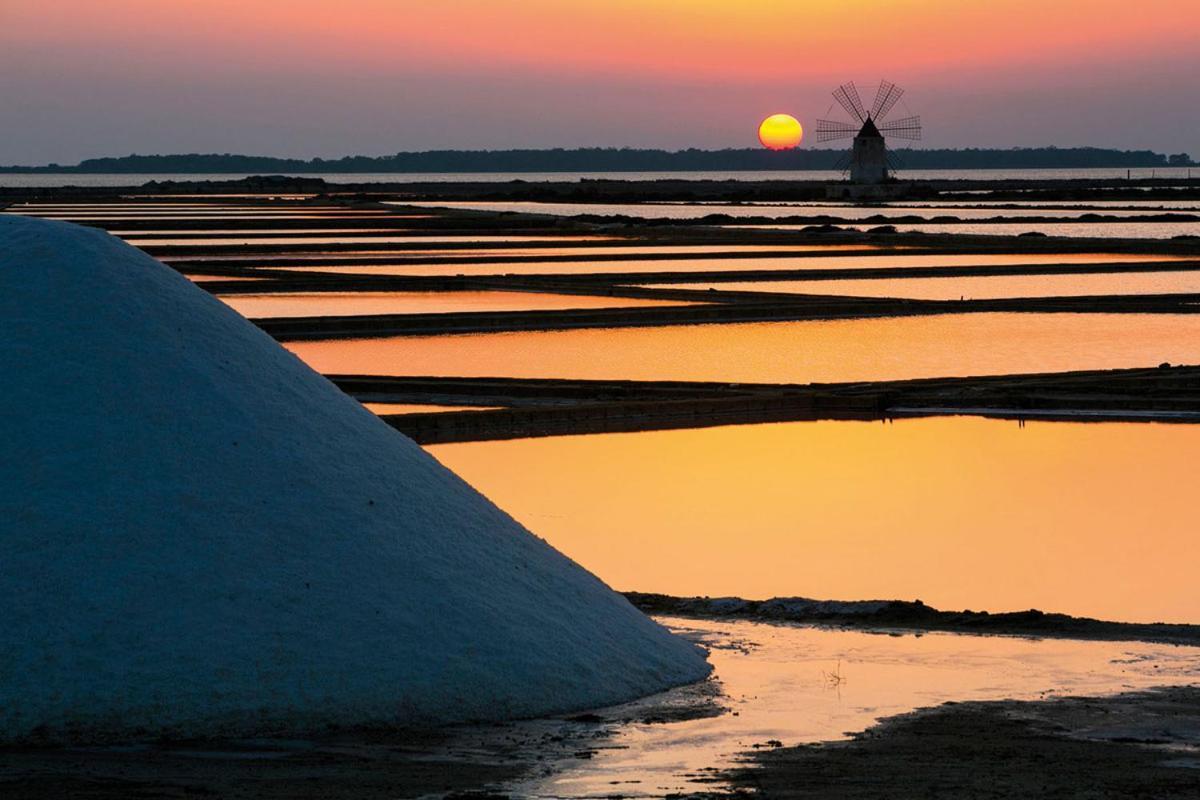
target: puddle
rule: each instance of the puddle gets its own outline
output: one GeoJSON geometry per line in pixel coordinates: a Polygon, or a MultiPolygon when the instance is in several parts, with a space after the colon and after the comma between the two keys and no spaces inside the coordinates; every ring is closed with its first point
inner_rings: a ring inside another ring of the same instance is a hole
{"type": "MultiPolygon", "coordinates": [[[[715,699],[729,710],[718,716],[656,724],[635,722],[613,726],[613,734],[586,759],[567,760],[560,772],[505,787],[516,796],[533,798],[662,797],[677,792],[714,790],[709,769],[735,765],[740,754],[772,741],[786,745],[833,740],[871,726],[877,719],[949,701],[1050,698],[1058,695],[1107,694],[1159,686],[1193,684],[1200,678],[1200,648],[940,634],[890,636],[785,625],[664,619],[666,625],[709,646],[716,679],[725,695],[715,699]]],[[[657,697],[665,705],[692,703],[686,688],[657,697]]],[[[621,718],[622,708],[600,714],[621,718]]]]}

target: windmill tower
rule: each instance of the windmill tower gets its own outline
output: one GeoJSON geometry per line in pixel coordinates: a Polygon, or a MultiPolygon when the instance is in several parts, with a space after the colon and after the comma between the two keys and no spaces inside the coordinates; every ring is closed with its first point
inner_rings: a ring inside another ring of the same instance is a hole
{"type": "Polygon", "coordinates": [[[919,115],[888,121],[887,117],[904,93],[903,89],[887,81],[881,81],[870,110],[866,109],[853,82],[842,85],[833,92],[834,99],[854,121],[850,122],[822,119],[817,120],[815,135],[817,142],[829,142],[853,137],[852,147],[839,163],[841,169],[849,168],[851,182],[857,184],[879,184],[887,182],[892,161],[886,146],[887,137],[918,141],[921,137],[921,121],[919,115]]]}

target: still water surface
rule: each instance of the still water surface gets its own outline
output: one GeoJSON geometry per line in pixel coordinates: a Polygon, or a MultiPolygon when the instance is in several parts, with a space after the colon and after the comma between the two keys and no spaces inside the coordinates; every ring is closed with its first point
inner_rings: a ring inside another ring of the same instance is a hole
{"type": "MultiPolygon", "coordinates": [[[[1034,700],[1063,695],[1100,695],[1167,685],[1190,685],[1200,680],[1200,648],[1128,643],[1080,642],[939,634],[891,636],[742,622],[712,622],[664,618],[659,621],[707,646],[729,712],[716,717],[663,724],[629,723],[618,727],[613,738],[597,741],[593,758],[570,762],[564,771],[509,787],[512,796],[534,798],[664,797],[681,792],[713,793],[719,787],[705,781],[705,768],[733,766],[743,752],[774,739],[786,745],[843,739],[847,733],[870,727],[877,719],[951,701],[1019,699],[1034,700]]],[[[687,688],[661,696],[684,703],[687,688]]],[[[620,719],[622,708],[611,713],[620,719]]]]}
{"type": "MultiPolygon", "coordinates": [[[[773,180],[845,180],[845,172],[831,170],[763,170],[753,171],[587,172],[387,173],[283,173],[291,177],[318,178],[330,183],[451,182],[492,182],[527,181],[578,182],[584,180],[736,180],[750,181],[773,180]]],[[[897,177],[906,180],[995,180],[1024,179],[1031,180],[1132,178],[1188,178],[1195,169],[1158,167],[1128,170],[1124,168],[1070,169],[928,170],[906,170],[897,172],[897,177]]],[[[15,174],[0,174],[0,187],[115,186],[139,186],[150,181],[217,181],[240,180],[254,176],[250,173],[121,173],[115,174],[51,173],[15,174]]]]}
{"type": "Polygon", "coordinates": [[[755,281],[700,284],[653,284],[654,288],[667,288],[807,294],[827,294],[870,297],[888,297],[941,300],[1066,296],[1200,293],[1200,270],[1167,272],[1104,273],[1071,275],[961,277],[807,281],[755,281]]]}
{"type": "Polygon", "coordinates": [[[422,413],[445,413],[463,411],[471,411],[494,410],[496,406],[459,406],[423,404],[372,402],[362,404],[369,410],[379,415],[388,415],[422,413]]]}
{"type": "Polygon", "coordinates": [[[835,382],[1156,366],[1162,362],[1200,364],[1200,315],[976,313],[869,319],[549,331],[292,342],[285,345],[320,372],[378,374],[547,378],[728,381],[745,382],[835,382]]]}
{"type": "Polygon", "coordinates": [[[792,204],[650,203],[571,203],[512,201],[422,201],[417,202],[393,203],[398,206],[425,208],[449,208],[499,212],[514,212],[565,216],[590,215],[618,215],[650,219],[698,219],[715,213],[735,217],[780,217],[825,215],[850,220],[864,219],[878,216],[889,217],[916,216],[928,218],[944,215],[968,219],[980,219],[1009,216],[1031,216],[1075,218],[1092,212],[1108,216],[1137,216],[1164,213],[1157,209],[1091,209],[1051,207],[1039,210],[1022,209],[974,208],[971,204],[927,206],[906,205],[792,204]]]}
{"type": "Polygon", "coordinates": [[[1194,488],[1200,480],[1200,426],[1139,423],[1027,423],[966,417],[873,422],[821,421],[439,445],[426,449],[537,534],[618,589],[696,595],[748,597],[799,596],[823,599],[919,599],[938,608],[1004,611],[1033,608],[1123,621],[1200,623],[1200,597],[1193,574],[1200,559],[1200,537],[1195,537],[1194,488]]]}
{"type": "Polygon", "coordinates": [[[519,243],[530,242],[585,241],[591,242],[605,240],[610,237],[598,236],[567,236],[513,235],[505,233],[488,234],[450,235],[435,234],[362,236],[344,235],[338,230],[333,236],[299,236],[264,240],[260,238],[240,236],[216,236],[205,238],[187,238],[149,237],[132,234],[125,237],[126,241],[136,246],[167,246],[184,245],[194,247],[224,247],[244,245],[269,246],[279,249],[293,245],[362,244],[367,253],[371,245],[399,243],[432,245],[444,243],[509,242],[519,243]]]}
{"type": "MultiPolygon", "coordinates": [[[[1034,272],[1038,264],[1082,264],[1144,262],[1168,262],[1186,259],[1180,256],[1140,255],[1111,255],[1100,253],[991,255],[987,254],[953,255],[844,254],[840,255],[771,256],[743,258],[706,257],[700,250],[694,258],[607,261],[597,260],[538,262],[459,263],[408,263],[389,265],[323,265],[284,267],[290,271],[326,272],[348,274],[414,276],[423,275],[583,274],[668,273],[771,270],[862,269],[914,267],[1010,266],[1034,272]]],[[[543,255],[571,254],[569,250],[545,249],[543,255]]],[[[193,259],[187,260],[220,261],[220,257],[193,259]]],[[[438,255],[456,255],[458,251],[440,251],[438,255]]],[[[262,258],[260,266],[271,266],[268,258],[262,258]]],[[[327,253],[312,260],[330,259],[327,253]]],[[[625,251],[621,248],[606,250],[611,253],[625,251]]],[[[343,253],[348,258],[357,253],[343,253]]]]}
{"type": "Polygon", "coordinates": [[[595,296],[509,291],[463,291],[459,292],[380,292],[240,294],[223,296],[222,300],[246,317],[255,318],[389,314],[405,314],[603,308],[688,305],[682,302],[595,296]]]}
{"type": "MultiPolygon", "coordinates": [[[[952,223],[948,224],[930,223],[916,224],[898,223],[894,226],[899,233],[912,232],[931,234],[957,234],[979,236],[1015,236],[1032,232],[1054,237],[1098,239],[1169,239],[1180,236],[1200,237],[1200,223],[1194,221],[1180,222],[1117,222],[1005,223],[952,223]]],[[[736,227],[740,230],[794,230],[796,226],[772,225],[747,225],[736,227]]],[[[847,230],[868,230],[870,226],[837,226],[847,230]]]]}
{"type": "MultiPolygon", "coordinates": [[[[447,257],[457,258],[518,256],[583,257],[608,254],[631,255],[667,254],[702,257],[708,254],[747,253],[786,253],[833,252],[837,254],[855,253],[863,255],[873,254],[880,249],[867,245],[657,245],[634,244],[635,240],[611,240],[604,246],[589,246],[586,238],[568,237],[555,237],[555,241],[569,245],[562,247],[547,246],[505,247],[451,247],[398,249],[386,251],[388,255],[403,258],[406,263],[422,256],[439,259],[447,257]],[[584,244],[571,244],[580,241],[584,244]]],[[[350,258],[379,253],[365,248],[363,250],[328,253],[293,253],[256,256],[265,263],[272,260],[297,258],[319,262],[331,257],[350,258]]],[[[241,259],[245,256],[217,255],[211,256],[204,255],[196,257],[204,260],[241,259]]],[[[895,248],[891,250],[902,250],[907,248],[895,248]]]]}

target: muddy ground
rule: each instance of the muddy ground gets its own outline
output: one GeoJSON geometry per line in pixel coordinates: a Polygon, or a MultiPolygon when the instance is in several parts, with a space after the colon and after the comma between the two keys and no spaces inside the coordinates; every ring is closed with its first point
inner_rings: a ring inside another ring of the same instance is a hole
{"type": "MultiPolygon", "coordinates": [[[[844,742],[754,749],[743,767],[712,775],[715,793],[686,799],[705,800],[741,795],[784,800],[899,800],[905,798],[1115,800],[1200,798],[1200,687],[1166,689],[1102,698],[952,703],[892,718],[844,742]]],[[[340,734],[306,741],[270,740],[212,743],[147,744],[124,748],[0,750],[0,796],[14,799],[87,798],[93,800],[140,798],[338,798],[361,800],[431,796],[504,798],[506,784],[550,772],[605,746],[612,727],[631,713],[642,721],[668,722],[694,715],[718,713],[710,688],[697,692],[688,708],[625,707],[624,711],[532,722],[421,733],[340,734]]]]}
{"type": "Polygon", "coordinates": [[[953,798],[957,800],[982,800],[994,798],[1061,798],[1065,800],[1200,798],[1200,688],[1173,688],[1106,698],[1068,698],[1031,702],[1013,701],[954,703],[893,718],[844,742],[781,748],[754,753],[747,766],[725,774],[737,791],[769,799],[874,800],[910,798],[953,798]]]}
{"type": "Polygon", "coordinates": [[[454,726],[441,729],[402,731],[340,731],[300,739],[270,738],[247,740],[144,742],[128,746],[94,747],[0,747],[0,797],[4,800],[142,800],[168,798],[175,800],[389,800],[424,797],[468,797],[480,800],[504,796],[504,786],[517,781],[535,781],[612,746],[609,740],[616,729],[629,723],[660,724],[724,714],[719,685],[712,679],[673,691],[591,713],[505,723],[454,726]]]}

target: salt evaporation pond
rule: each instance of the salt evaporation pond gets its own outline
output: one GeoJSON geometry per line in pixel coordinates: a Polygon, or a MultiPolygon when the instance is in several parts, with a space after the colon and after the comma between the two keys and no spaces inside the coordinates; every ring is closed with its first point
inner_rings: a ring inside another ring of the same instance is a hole
{"type": "MultiPolygon", "coordinates": [[[[628,181],[672,180],[751,181],[836,181],[845,179],[844,172],[835,170],[750,170],[716,171],[698,170],[694,171],[569,172],[494,172],[472,173],[446,172],[420,173],[317,173],[289,172],[286,176],[296,178],[319,178],[330,184],[476,182],[506,183],[518,180],[529,182],[580,182],[585,180],[628,181]]],[[[905,180],[1042,180],[1136,178],[1187,179],[1191,177],[1191,168],[1169,167],[1128,169],[1122,168],[1005,169],[904,170],[902,174],[905,180]]],[[[94,187],[139,187],[152,181],[163,182],[178,180],[178,173],[16,173],[0,175],[0,186],[19,187],[52,187],[71,186],[94,187]]],[[[235,181],[255,177],[253,173],[189,173],[190,181],[235,181]]],[[[297,193],[284,193],[283,197],[310,196],[297,193]]],[[[229,194],[221,196],[233,197],[254,196],[249,194],[229,194]]]]}
{"type": "MultiPolygon", "coordinates": [[[[858,255],[872,254],[881,248],[869,245],[636,245],[632,240],[609,240],[607,245],[598,247],[570,243],[580,241],[579,237],[554,237],[554,242],[569,245],[562,247],[465,247],[445,248],[435,251],[419,248],[388,250],[387,255],[399,257],[412,254],[436,257],[478,257],[519,256],[581,257],[610,254],[633,255],[672,254],[682,256],[702,256],[715,253],[776,253],[839,252],[858,255]]],[[[256,256],[256,260],[288,259],[299,258],[317,261],[331,257],[352,258],[356,256],[375,255],[380,251],[363,250],[320,253],[265,254],[256,256]]],[[[234,258],[243,259],[244,255],[213,255],[204,254],[193,257],[189,255],[187,259],[217,260],[234,258]]],[[[892,248],[889,250],[903,250],[908,248],[892,248]]]]}
{"type": "Polygon", "coordinates": [[[362,404],[369,410],[380,415],[388,415],[422,413],[446,413],[462,411],[470,411],[493,410],[496,406],[461,406],[420,404],[375,402],[366,402],[362,404]]]}
{"type": "MultiPolygon", "coordinates": [[[[1200,237],[1200,222],[1192,221],[1168,222],[1088,222],[1039,223],[1026,222],[1010,223],[896,223],[896,230],[901,233],[949,234],[987,236],[1016,236],[1032,232],[1054,237],[1101,239],[1169,239],[1179,236],[1200,237]]],[[[736,227],[741,230],[797,230],[795,225],[746,225],[736,227]]],[[[850,230],[867,230],[865,227],[837,226],[850,230]]]]}
{"type": "Polygon", "coordinates": [[[1065,296],[1200,293],[1200,270],[1181,271],[1003,276],[959,276],[940,278],[913,278],[804,281],[762,281],[662,284],[650,284],[649,288],[675,288],[682,289],[880,297],[943,300],[1065,296]]]}
{"type": "MultiPolygon", "coordinates": [[[[617,726],[610,738],[596,741],[591,758],[568,761],[560,771],[504,788],[513,796],[536,798],[664,797],[678,792],[719,792],[706,770],[736,765],[750,749],[774,739],[786,745],[843,739],[847,733],[868,728],[878,719],[949,701],[1018,699],[1032,700],[1069,695],[1098,695],[1170,685],[1195,684],[1200,678],[1200,648],[1142,644],[932,634],[892,636],[794,626],[662,618],[669,627],[707,645],[728,713],[715,717],[661,724],[634,722],[617,726]]],[[[685,699],[691,688],[660,695],[659,700],[685,699]]]]}
{"type": "MultiPolygon", "coordinates": [[[[972,196],[966,204],[969,207],[995,207],[1012,206],[1022,209],[1058,208],[1065,207],[1084,210],[1100,209],[1107,210],[1131,209],[1136,210],[1149,210],[1155,212],[1180,210],[1189,211],[1200,209],[1200,201],[1186,198],[1142,200],[1133,199],[1105,200],[1088,199],[1084,201],[1076,200],[993,200],[972,196]]],[[[950,203],[943,201],[906,201],[905,205],[917,208],[954,208],[963,207],[958,203],[950,203]]]]}
{"type": "Polygon", "coordinates": [[[968,205],[911,206],[899,205],[797,204],[645,203],[566,203],[526,201],[420,201],[394,204],[405,207],[462,209],[493,212],[514,212],[563,216],[594,215],[610,216],[615,215],[652,219],[697,219],[716,214],[745,218],[752,217],[828,216],[851,220],[865,219],[880,216],[888,217],[949,215],[965,219],[981,219],[1002,216],[1046,216],[1073,218],[1092,213],[1114,216],[1136,216],[1163,213],[1157,209],[1110,209],[1048,208],[1039,210],[983,208],[973,208],[968,205]]]}
{"type": "Polygon", "coordinates": [[[393,252],[389,251],[370,251],[369,246],[390,243],[415,244],[470,243],[493,242],[505,243],[556,242],[584,241],[589,242],[608,240],[612,237],[598,236],[557,236],[496,234],[486,233],[463,235],[444,235],[440,234],[426,235],[356,237],[352,236],[299,237],[283,240],[266,242],[239,237],[215,237],[203,239],[190,238],[184,239],[125,237],[129,243],[139,247],[176,245],[224,247],[253,244],[296,245],[309,244],[313,245],[347,243],[364,245],[364,252],[393,252]]]}
{"type": "MultiPolygon", "coordinates": [[[[176,245],[225,247],[235,245],[301,245],[360,244],[366,246],[382,244],[460,241],[463,237],[395,235],[389,234],[358,236],[334,230],[335,235],[313,236],[284,236],[280,235],[262,236],[252,232],[248,235],[213,236],[197,237],[145,236],[138,232],[129,233],[122,236],[129,243],[139,247],[176,245]]],[[[479,237],[466,237],[467,241],[488,240],[494,237],[486,236],[479,237]]],[[[557,237],[543,239],[530,237],[529,241],[556,240],[557,237]]],[[[404,229],[388,229],[400,234],[404,234],[404,229]]],[[[506,241],[517,241],[510,237],[496,237],[506,241]]]]}
{"type": "MultiPolygon", "coordinates": [[[[375,275],[418,276],[431,275],[579,274],[678,273],[704,272],[896,268],[911,267],[956,267],[989,266],[1031,267],[1042,264],[1060,265],[1147,262],[1167,262],[1188,260],[1183,256],[1106,254],[1102,253],[1065,254],[969,255],[923,255],[859,253],[838,255],[770,256],[747,258],[705,257],[697,250],[695,258],[627,260],[582,259],[578,261],[473,263],[399,263],[391,265],[357,265],[319,264],[282,267],[288,271],[375,275]]],[[[577,255],[574,249],[544,249],[535,254],[546,256],[577,255]]],[[[368,254],[364,252],[313,255],[314,261],[368,254]]],[[[437,256],[458,256],[460,251],[438,251],[437,256]]],[[[268,259],[255,257],[261,267],[271,266],[268,259]]],[[[602,251],[614,254],[626,252],[624,248],[602,251]]],[[[198,259],[219,262],[221,256],[198,259]]],[[[730,252],[726,248],[709,252],[730,252]]],[[[289,254],[278,258],[294,258],[289,254]]]]}
{"type": "Polygon", "coordinates": [[[3,213],[62,220],[103,218],[132,221],[170,219],[182,217],[219,221],[228,217],[247,218],[270,218],[298,216],[304,218],[355,218],[389,220],[395,219],[428,218],[429,215],[407,215],[391,214],[384,211],[367,211],[344,208],[323,209],[304,206],[293,208],[252,206],[242,207],[209,205],[205,207],[187,208],[133,209],[114,208],[101,204],[70,209],[8,207],[3,213]]]}
{"type": "Polygon", "coordinates": [[[595,308],[652,307],[690,305],[685,302],[597,296],[511,291],[447,291],[443,292],[350,292],[239,294],[223,296],[222,300],[246,317],[255,318],[391,314],[586,309],[595,308]]]}
{"type": "Polygon", "coordinates": [[[176,228],[149,230],[127,230],[107,229],[112,234],[121,238],[134,237],[167,237],[176,236],[188,241],[199,240],[218,235],[240,236],[249,239],[285,239],[304,234],[377,234],[384,235],[399,229],[390,227],[335,228],[327,227],[266,229],[262,228],[205,228],[197,230],[192,230],[176,228]]]}
{"type": "MultiPolygon", "coordinates": [[[[199,221],[208,221],[222,223],[230,221],[261,220],[286,220],[373,219],[381,219],[390,220],[399,218],[392,215],[347,211],[346,212],[313,214],[307,211],[283,211],[273,210],[265,213],[243,212],[217,213],[208,214],[204,213],[185,212],[158,215],[97,213],[79,214],[22,215],[54,220],[75,222],[81,224],[99,222],[118,224],[144,220],[158,222],[199,221]]],[[[7,211],[0,214],[14,214],[17,212],[7,211]]]]}
{"type": "Polygon", "coordinates": [[[1200,362],[1200,315],[1036,313],[975,313],[864,319],[546,331],[289,342],[286,346],[322,373],[344,373],[542,378],[729,381],[740,382],[837,382],[1138,367],[1200,362]]]}
{"type": "Polygon", "coordinates": [[[1036,423],[957,417],[873,422],[821,421],[439,445],[426,448],[497,501],[501,507],[617,588],[689,596],[803,596],[821,599],[919,599],[940,609],[1006,611],[1032,608],[1121,621],[1200,623],[1200,594],[1195,591],[1195,565],[1200,562],[1200,540],[1195,536],[1193,488],[1199,479],[1200,426],[1139,423],[1036,423]]]}

